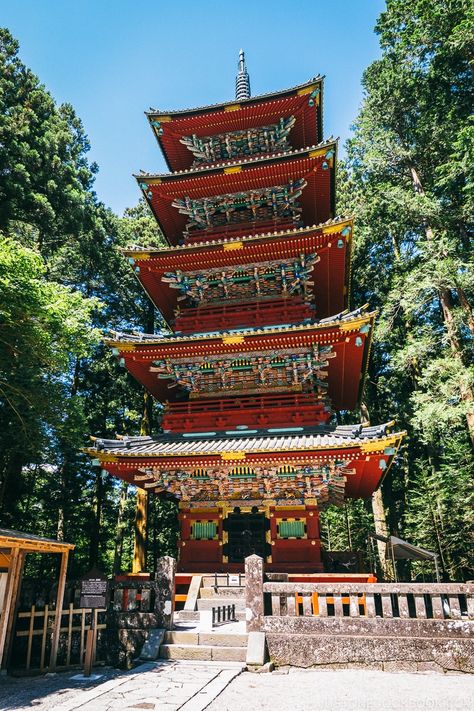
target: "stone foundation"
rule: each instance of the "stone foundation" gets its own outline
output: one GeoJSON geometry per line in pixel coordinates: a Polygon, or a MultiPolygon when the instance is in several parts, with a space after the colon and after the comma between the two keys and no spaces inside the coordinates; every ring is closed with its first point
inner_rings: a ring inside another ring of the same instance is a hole
{"type": "Polygon", "coordinates": [[[127,602],[123,602],[122,596],[117,603],[114,602],[108,611],[106,637],[107,663],[122,668],[131,668],[133,661],[138,658],[147,639],[149,630],[156,629],[170,630],[173,624],[176,562],[172,557],[165,556],[158,559],[154,579],[145,583],[133,582],[128,583],[124,582],[115,584],[116,590],[128,587],[135,590],[147,590],[146,607],[144,611],[144,599],[140,599],[141,610],[126,610],[127,602]]]}
{"type": "Polygon", "coordinates": [[[265,617],[262,628],[265,633],[270,659],[278,666],[290,665],[305,668],[315,666],[323,668],[346,667],[376,668],[391,671],[453,671],[474,673],[474,632],[472,623],[460,621],[443,620],[358,619],[342,618],[312,619],[293,617],[265,617]]]}

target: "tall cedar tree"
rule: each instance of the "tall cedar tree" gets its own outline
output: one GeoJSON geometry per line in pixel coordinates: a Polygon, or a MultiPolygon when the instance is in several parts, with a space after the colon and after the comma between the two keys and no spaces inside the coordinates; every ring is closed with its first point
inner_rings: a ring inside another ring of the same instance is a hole
{"type": "Polygon", "coordinates": [[[367,69],[363,77],[364,99],[348,149],[348,160],[341,172],[339,205],[356,216],[354,300],[368,301],[380,310],[365,402],[373,422],[397,416],[399,425],[409,431],[406,446],[382,487],[391,529],[413,542],[438,551],[446,578],[461,579],[474,573],[472,554],[473,532],[474,417],[473,322],[474,277],[472,254],[473,163],[474,127],[471,116],[474,96],[472,69],[473,8],[469,0],[389,0],[376,25],[383,55],[367,69]]]}
{"type": "MultiPolygon", "coordinates": [[[[0,233],[9,238],[2,244],[0,330],[0,413],[1,429],[0,488],[3,493],[0,525],[69,540],[77,544],[70,572],[75,576],[93,565],[129,569],[132,555],[134,504],[117,480],[91,466],[90,460],[80,453],[87,433],[110,437],[118,433],[139,433],[143,411],[143,389],[117,365],[98,338],[98,330],[145,328],[150,316],[150,305],[119,249],[132,242],[159,244],[160,234],[143,204],[119,219],[98,202],[92,188],[96,167],[87,163],[89,144],[81,123],[70,105],[58,106],[33,73],[20,61],[17,43],[5,28],[0,33],[0,233]]],[[[169,518],[169,505],[158,501],[152,505],[153,523],[162,529],[152,535],[151,557],[172,551],[176,536],[169,518]]]]}

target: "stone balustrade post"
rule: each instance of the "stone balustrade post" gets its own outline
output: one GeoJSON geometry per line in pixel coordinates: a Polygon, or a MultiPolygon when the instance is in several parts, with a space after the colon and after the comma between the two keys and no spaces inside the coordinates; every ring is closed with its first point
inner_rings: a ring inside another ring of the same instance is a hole
{"type": "Polygon", "coordinates": [[[158,559],[154,582],[155,596],[154,612],[158,619],[158,626],[168,630],[172,629],[173,625],[173,618],[175,602],[175,586],[176,560],[169,556],[165,556],[158,559]]]}
{"type": "Polygon", "coordinates": [[[245,586],[246,608],[246,626],[247,632],[260,631],[263,622],[264,610],[263,585],[264,571],[264,562],[262,558],[257,555],[251,555],[245,559],[245,586]]]}

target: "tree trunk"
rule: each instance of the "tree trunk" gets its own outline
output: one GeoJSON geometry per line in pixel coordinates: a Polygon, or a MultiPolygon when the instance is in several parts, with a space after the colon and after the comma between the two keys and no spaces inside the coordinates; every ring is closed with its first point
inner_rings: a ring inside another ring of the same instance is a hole
{"type": "Polygon", "coordinates": [[[94,568],[98,566],[99,560],[100,534],[100,527],[102,511],[103,486],[102,477],[102,470],[99,469],[96,476],[92,506],[93,512],[93,519],[91,529],[89,555],[89,567],[94,568]]]}
{"type": "Polygon", "coordinates": [[[132,565],[132,573],[140,573],[145,572],[146,568],[147,525],[147,509],[148,499],[146,491],[139,488],[137,491],[137,500],[134,529],[135,529],[134,549],[132,565]]]}
{"type": "MultiPolygon", "coordinates": [[[[374,528],[376,534],[387,538],[389,534],[388,530],[386,514],[383,502],[381,487],[379,487],[372,495],[371,503],[374,522],[374,528]]],[[[393,577],[390,562],[386,560],[386,545],[384,542],[377,540],[377,547],[379,567],[385,579],[393,577]]],[[[366,403],[363,400],[360,407],[361,421],[362,426],[370,426],[370,414],[366,403]]]]}
{"type": "Polygon", "coordinates": [[[114,552],[113,571],[114,576],[120,573],[122,565],[122,558],[124,534],[125,533],[124,516],[126,504],[128,496],[128,482],[124,481],[122,483],[117,517],[114,552]]]}
{"type": "Polygon", "coordinates": [[[345,519],[347,532],[348,542],[348,547],[351,552],[352,550],[352,538],[351,525],[349,513],[349,509],[347,501],[346,501],[344,506],[345,510],[345,519]]]}
{"type": "Polygon", "coordinates": [[[5,515],[4,505],[13,504],[17,497],[18,483],[20,479],[24,463],[22,456],[18,453],[14,453],[7,462],[4,469],[2,478],[0,482],[0,510],[4,519],[5,515]]]}
{"type": "Polygon", "coordinates": [[[437,454],[435,450],[430,444],[426,444],[425,449],[431,470],[431,482],[426,474],[422,471],[422,480],[424,489],[426,493],[426,500],[429,513],[432,523],[432,527],[435,534],[437,552],[441,567],[444,579],[455,579],[457,574],[456,567],[449,549],[448,538],[445,543],[443,514],[440,504],[441,493],[439,483],[439,464],[437,454]]]}
{"type": "Polygon", "coordinates": [[[57,528],[57,539],[60,541],[65,541],[65,523],[66,515],[65,511],[66,495],[66,486],[65,467],[64,462],[60,468],[59,475],[60,494],[59,495],[60,499],[58,511],[57,528]]]}
{"type": "MultiPolygon", "coordinates": [[[[138,488],[137,495],[134,529],[134,549],[132,567],[132,573],[144,572],[146,569],[146,555],[148,532],[148,491],[138,488]]],[[[144,406],[140,430],[141,436],[151,435],[152,429],[153,397],[144,389],[144,406]]],[[[151,300],[148,303],[144,317],[144,325],[146,333],[153,333],[155,325],[155,308],[151,300]]]]}
{"type": "MultiPolygon", "coordinates": [[[[66,538],[66,532],[65,528],[67,517],[67,510],[70,497],[68,494],[68,477],[67,473],[69,461],[68,453],[66,452],[64,460],[59,471],[59,487],[60,485],[57,527],[57,539],[63,542],[66,538]]],[[[79,381],[80,367],[80,360],[76,357],[74,367],[74,373],[69,396],[73,397],[77,394],[79,381]]]]}
{"type": "MultiPolygon", "coordinates": [[[[440,301],[449,341],[453,355],[464,368],[465,366],[464,355],[461,343],[457,333],[457,329],[454,320],[452,299],[451,292],[447,289],[439,289],[439,295],[440,301]]],[[[461,398],[468,405],[469,409],[466,413],[466,419],[468,430],[472,445],[474,448],[474,393],[471,387],[466,383],[462,381],[459,384],[459,390],[461,398]]]]}
{"type": "MultiPolygon", "coordinates": [[[[372,494],[372,511],[374,519],[374,525],[376,534],[385,537],[389,536],[387,521],[383,500],[381,488],[379,488],[372,494]]],[[[380,568],[385,579],[393,579],[393,565],[390,561],[386,559],[386,552],[387,546],[383,541],[377,540],[377,546],[380,568]]]]}
{"type": "Polygon", "coordinates": [[[457,292],[461,306],[466,316],[466,320],[469,330],[474,337],[474,317],[473,310],[469,301],[464,291],[461,287],[457,287],[457,292]]]}
{"type": "MultiPolygon", "coordinates": [[[[453,306],[451,291],[445,287],[440,287],[438,291],[441,308],[451,349],[455,358],[464,366],[466,365],[462,346],[454,319],[453,306]]],[[[471,387],[465,383],[460,382],[459,388],[461,399],[468,404],[469,409],[466,415],[466,422],[471,442],[474,448],[474,393],[471,387]]],[[[419,194],[424,195],[424,190],[419,175],[414,167],[410,165],[410,170],[414,191],[419,194]]],[[[431,226],[426,225],[425,230],[426,237],[430,241],[434,240],[434,234],[431,226]]],[[[471,320],[472,320],[472,313],[466,300],[471,320]]],[[[459,294],[460,301],[462,306],[462,298],[459,294]]]]}

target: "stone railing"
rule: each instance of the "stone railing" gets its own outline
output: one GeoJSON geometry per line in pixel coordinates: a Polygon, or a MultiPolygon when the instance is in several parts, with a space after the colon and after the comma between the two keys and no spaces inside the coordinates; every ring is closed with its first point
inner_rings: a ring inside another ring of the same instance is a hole
{"type": "Polygon", "coordinates": [[[454,670],[474,673],[474,584],[405,583],[393,584],[337,582],[333,583],[287,582],[285,574],[268,574],[273,579],[265,583],[263,560],[257,556],[251,556],[245,560],[247,632],[264,632],[270,658],[276,665],[313,666],[360,666],[387,670],[432,671],[454,670]]]}
{"type": "Polygon", "coordinates": [[[393,618],[474,620],[474,585],[466,584],[401,583],[397,584],[324,583],[302,583],[268,582],[261,585],[265,602],[264,609],[266,615],[277,616],[299,616],[369,618],[393,618]]]}

